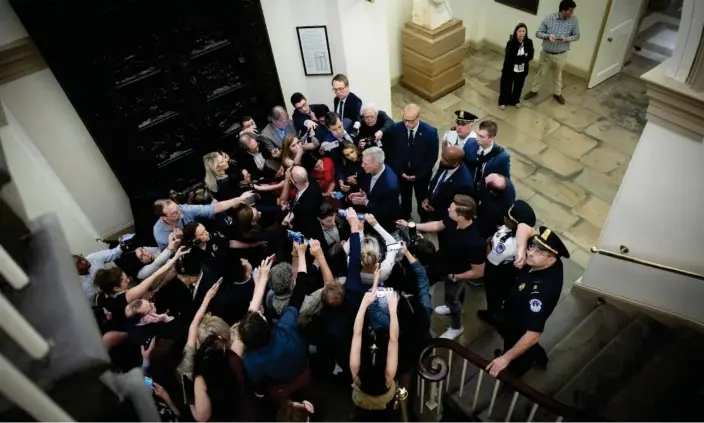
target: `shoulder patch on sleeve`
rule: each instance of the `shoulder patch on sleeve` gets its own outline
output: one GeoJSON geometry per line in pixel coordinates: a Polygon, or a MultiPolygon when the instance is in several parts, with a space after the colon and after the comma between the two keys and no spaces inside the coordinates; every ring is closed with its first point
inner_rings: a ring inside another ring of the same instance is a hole
{"type": "Polygon", "coordinates": [[[542,303],[540,300],[536,299],[531,299],[529,303],[530,308],[532,312],[540,312],[542,308],[542,303]]]}

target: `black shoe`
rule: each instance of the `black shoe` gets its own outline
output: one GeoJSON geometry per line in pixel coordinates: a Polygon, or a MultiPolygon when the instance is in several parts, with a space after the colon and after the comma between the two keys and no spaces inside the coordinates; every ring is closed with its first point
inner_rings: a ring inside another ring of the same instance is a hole
{"type": "Polygon", "coordinates": [[[554,95],[553,94],[554,99],[559,103],[563,105],[566,103],[566,102],[563,96],[561,95],[556,95],[558,94],[554,95]]]}
{"type": "Polygon", "coordinates": [[[527,100],[537,96],[538,94],[537,92],[531,91],[524,96],[524,100],[527,100]]]}
{"type": "Polygon", "coordinates": [[[477,313],[477,317],[482,321],[490,325],[494,326],[496,322],[495,321],[493,313],[492,313],[488,310],[478,310],[477,313]]]}

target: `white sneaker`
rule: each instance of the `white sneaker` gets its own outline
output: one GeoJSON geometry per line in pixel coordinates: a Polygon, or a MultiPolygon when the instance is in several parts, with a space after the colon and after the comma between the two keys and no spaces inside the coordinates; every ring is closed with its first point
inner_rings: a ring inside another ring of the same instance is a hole
{"type": "Polygon", "coordinates": [[[506,106],[505,105],[501,105],[498,107],[502,110],[505,110],[506,106]]]}
{"type": "Polygon", "coordinates": [[[518,109],[520,109],[522,105],[520,104],[522,103],[518,103],[514,106],[518,109]]]}
{"type": "Polygon", "coordinates": [[[439,306],[434,309],[435,313],[441,316],[446,316],[451,314],[451,311],[448,306],[444,305],[440,305],[442,306],[439,306]]]}
{"type": "Polygon", "coordinates": [[[463,333],[464,329],[465,328],[461,327],[457,329],[452,328],[448,328],[440,337],[440,338],[453,340],[457,338],[463,333]]]}

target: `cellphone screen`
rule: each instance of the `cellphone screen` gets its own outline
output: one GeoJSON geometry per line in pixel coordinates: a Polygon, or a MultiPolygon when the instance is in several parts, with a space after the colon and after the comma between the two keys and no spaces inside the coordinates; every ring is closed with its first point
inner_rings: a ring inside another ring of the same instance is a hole
{"type": "Polygon", "coordinates": [[[149,388],[153,388],[153,381],[152,379],[148,377],[144,377],[145,383],[149,388]]]}

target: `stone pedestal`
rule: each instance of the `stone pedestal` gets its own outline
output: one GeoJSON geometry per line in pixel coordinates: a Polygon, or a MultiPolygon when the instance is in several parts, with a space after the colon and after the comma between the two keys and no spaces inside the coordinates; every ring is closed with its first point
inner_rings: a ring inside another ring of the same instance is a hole
{"type": "Polygon", "coordinates": [[[412,23],[406,23],[403,32],[403,75],[401,79],[401,85],[425,99],[432,102],[457,89],[465,84],[462,61],[466,57],[465,42],[465,28],[460,19],[453,19],[434,31],[412,23]]]}

